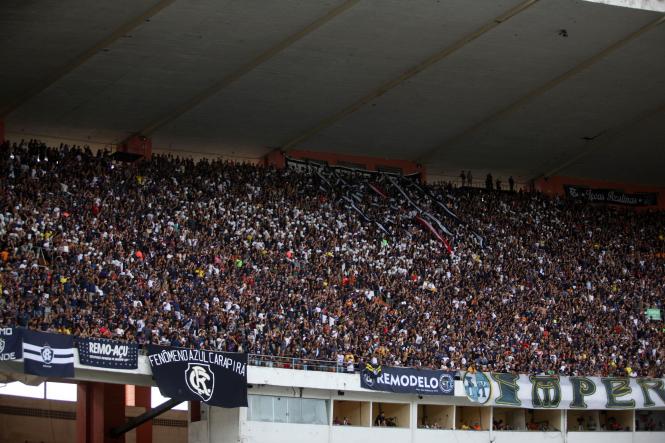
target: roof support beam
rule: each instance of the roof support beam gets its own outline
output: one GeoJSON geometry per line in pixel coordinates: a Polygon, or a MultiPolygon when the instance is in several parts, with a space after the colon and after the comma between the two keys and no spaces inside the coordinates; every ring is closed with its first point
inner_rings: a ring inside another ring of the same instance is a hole
{"type": "Polygon", "coordinates": [[[130,431],[164,413],[172,409],[183,401],[182,400],[172,399],[168,399],[167,401],[151,409],[136,417],[131,418],[124,424],[118,427],[110,429],[110,438],[116,439],[130,431]]]}
{"type": "Polygon", "coordinates": [[[24,103],[28,101],[71,72],[78,67],[82,65],[103,49],[107,47],[120,38],[135,29],[147,20],[172,4],[176,0],[161,0],[138,16],[128,21],[115,30],[114,32],[83,52],[63,66],[55,71],[41,82],[23,93],[15,100],[0,110],[0,117],[5,117],[15,110],[24,103]]]}
{"type": "Polygon", "coordinates": [[[591,57],[560,75],[550,80],[544,84],[532,90],[517,100],[473,125],[465,130],[449,139],[439,146],[432,149],[419,158],[419,162],[430,162],[434,156],[442,150],[450,148],[463,139],[487,125],[517,110],[533,99],[552,89],[563,82],[577,74],[587,69],[611,53],[619,49],[631,41],[659,25],[665,23],[665,14],[659,18],[642,27],[612,44],[591,57]]]}
{"type": "Polygon", "coordinates": [[[563,163],[546,172],[541,173],[531,179],[531,181],[546,177],[550,177],[560,173],[574,164],[594,151],[606,147],[615,137],[646,120],[659,114],[665,112],[665,103],[658,107],[639,114],[636,117],[625,122],[619,126],[610,130],[591,140],[586,143],[578,154],[570,158],[563,163]]]}
{"type": "Polygon", "coordinates": [[[282,149],[286,151],[294,148],[315,135],[355,112],[362,107],[433,65],[444,59],[491,30],[535,4],[539,0],[526,0],[497,17],[486,23],[482,26],[449,46],[439,51],[401,74],[396,78],[385,83],[340,111],[330,116],[298,136],[283,144],[282,149]]]}
{"type": "Polygon", "coordinates": [[[254,69],[261,64],[269,60],[298,41],[315,31],[356,5],[361,0],[347,0],[329,11],[324,16],[320,17],[303,28],[265,51],[252,60],[231,73],[193,97],[189,100],[159,119],[146,125],[137,133],[147,136],[153,134],[157,130],[194,108],[210,97],[218,93],[254,69]]]}

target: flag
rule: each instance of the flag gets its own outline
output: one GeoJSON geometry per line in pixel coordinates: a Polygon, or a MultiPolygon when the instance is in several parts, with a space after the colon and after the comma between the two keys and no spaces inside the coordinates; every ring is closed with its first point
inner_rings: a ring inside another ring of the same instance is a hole
{"type": "Polygon", "coordinates": [[[189,400],[202,401],[209,405],[229,408],[242,407],[247,407],[247,354],[210,351],[206,350],[166,347],[154,345],[148,345],[148,358],[154,379],[162,395],[166,397],[184,401],[189,400]]]}
{"type": "Polygon", "coordinates": [[[23,343],[24,373],[47,377],[74,377],[74,353],[73,349],[74,345],[72,336],[27,330],[23,330],[23,343]]]}
{"type": "Polygon", "coordinates": [[[0,327],[0,361],[14,360],[22,358],[21,335],[22,330],[12,327],[0,327]]]}

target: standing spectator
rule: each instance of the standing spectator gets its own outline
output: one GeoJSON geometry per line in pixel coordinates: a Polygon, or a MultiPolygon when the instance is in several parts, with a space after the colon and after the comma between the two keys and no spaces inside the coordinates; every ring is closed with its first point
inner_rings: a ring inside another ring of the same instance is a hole
{"type": "Polygon", "coordinates": [[[497,179],[496,182],[496,189],[497,191],[501,191],[501,185],[502,183],[500,179],[497,179]]]}
{"type": "Polygon", "coordinates": [[[461,187],[464,187],[466,182],[466,178],[464,170],[462,170],[460,174],[461,182],[461,187]]]}
{"type": "Polygon", "coordinates": [[[475,192],[468,188],[415,186],[406,179],[376,176],[377,186],[360,177],[343,178],[330,169],[322,171],[332,180],[304,171],[208,160],[196,161],[155,155],[151,160],[131,165],[112,164],[110,159],[78,148],[50,149],[32,141],[28,145],[0,146],[0,200],[0,325],[15,325],[85,337],[106,337],[134,342],[244,352],[271,357],[280,365],[299,359],[327,360],[341,373],[361,362],[454,369],[470,366],[489,371],[536,374],[661,377],[665,370],[665,334],[661,323],[648,320],[642,313],[647,306],[663,310],[665,297],[665,268],[660,260],[665,223],[662,212],[622,210],[530,193],[475,192]],[[448,251],[432,240],[432,233],[413,222],[419,211],[427,212],[451,233],[455,246],[448,251]],[[353,210],[338,196],[353,191],[353,210]],[[444,204],[459,222],[453,223],[442,209],[444,204]]]}
{"type": "Polygon", "coordinates": [[[355,359],[353,354],[349,353],[346,354],[345,360],[347,371],[348,373],[352,373],[355,372],[355,359]]]}
{"type": "Polygon", "coordinates": [[[512,175],[511,175],[508,180],[510,193],[514,191],[514,185],[515,183],[513,178],[512,175]]]}
{"type": "Polygon", "coordinates": [[[492,173],[488,173],[486,177],[486,189],[488,190],[492,190],[493,188],[493,178],[491,174],[492,173]]]}
{"type": "Polygon", "coordinates": [[[467,173],[467,183],[469,187],[472,187],[472,174],[470,170],[468,170],[467,173]]]}

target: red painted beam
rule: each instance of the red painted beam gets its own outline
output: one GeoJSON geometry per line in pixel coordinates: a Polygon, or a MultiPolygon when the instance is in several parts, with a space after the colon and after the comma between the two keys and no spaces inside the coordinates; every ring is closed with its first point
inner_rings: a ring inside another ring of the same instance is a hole
{"type": "Polygon", "coordinates": [[[77,443],[125,443],[124,435],[118,438],[110,438],[110,430],[125,423],[125,386],[105,383],[82,382],[77,385],[77,410],[76,429],[77,443]]]}
{"type": "MultiPolygon", "coordinates": [[[[144,412],[151,410],[151,388],[143,386],[135,386],[135,406],[144,408],[144,412]]],[[[152,443],[153,434],[152,419],[136,428],[136,443],[152,443]]]]}

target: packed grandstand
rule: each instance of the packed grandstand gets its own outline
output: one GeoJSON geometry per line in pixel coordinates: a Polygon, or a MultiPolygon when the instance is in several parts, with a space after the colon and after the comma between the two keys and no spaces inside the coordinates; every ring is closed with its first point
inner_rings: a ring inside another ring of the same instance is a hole
{"type": "Polygon", "coordinates": [[[664,376],[665,334],[662,324],[643,315],[648,308],[661,308],[665,297],[665,219],[661,213],[592,205],[530,192],[491,191],[465,186],[421,184],[417,179],[395,175],[342,172],[322,167],[287,168],[160,156],[133,164],[117,162],[105,153],[64,146],[54,149],[35,141],[1,146],[0,267],[0,324],[75,335],[229,351],[295,359],[337,361],[339,356],[358,365],[375,357],[382,364],[462,370],[472,366],[488,371],[538,374],[664,376]]]}

